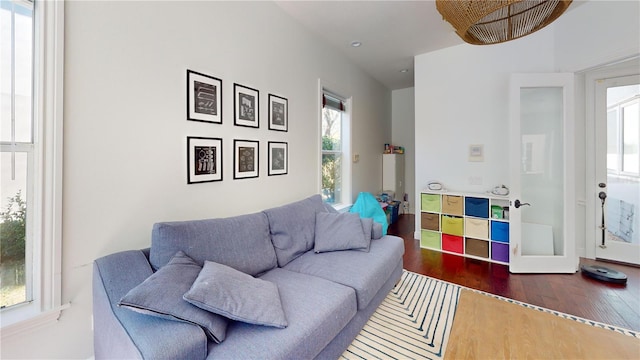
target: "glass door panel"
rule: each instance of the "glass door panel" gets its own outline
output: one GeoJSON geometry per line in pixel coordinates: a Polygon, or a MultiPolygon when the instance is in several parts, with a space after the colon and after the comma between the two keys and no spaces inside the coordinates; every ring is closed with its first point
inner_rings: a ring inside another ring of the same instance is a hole
{"type": "Polygon", "coordinates": [[[511,91],[511,181],[510,228],[511,250],[510,272],[576,272],[577,262],[573,232],[574,212],[571,207],[574,202],[573,150],[572,91],[573,74],[548,74],[528,75],[513,75],[511,91]]]}

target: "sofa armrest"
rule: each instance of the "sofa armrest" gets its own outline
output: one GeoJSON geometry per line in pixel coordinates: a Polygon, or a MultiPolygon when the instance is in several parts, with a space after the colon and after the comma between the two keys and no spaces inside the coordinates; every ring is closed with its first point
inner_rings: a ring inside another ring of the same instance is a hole
{"type": "Polygon", "coordinates": [[[207,339],[203,330],[195,325],[142,314],[118,306],[119,300],[130,290],[142,282],[153,273],[147,258],[141,250],[135,250],[116,253],[98,259],[94,262],[93,283],[94,341],[95,359],[113,358],[178,359],[204,359],[207,355],[207,339]]]}

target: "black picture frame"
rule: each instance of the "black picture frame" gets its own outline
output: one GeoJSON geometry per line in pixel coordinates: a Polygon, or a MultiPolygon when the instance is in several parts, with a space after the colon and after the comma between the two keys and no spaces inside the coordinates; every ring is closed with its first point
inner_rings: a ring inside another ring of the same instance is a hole
{"type": "Polygon", "coordinates": [[[187,69],[187,120],[222,124],[222,80],[212,76],[187,69]]]}
{"type": "Polygon", "coordinates": [[[288,132],[288,101],[286,98],[278,96],[273,94],[268,94],[268,102],[269,124],[268,126],[269,130],[280,131],[288,132]]]}
{"type": "Polygon", "coordinates": [[[223,181],[223,141],[221,138],[193,137],[189,136],[187,139],[187,184],[209,182],[223,181]]]}
{"type": "Polygon", "coordinates": [[[257,178],[259,175],[259,141],[251,140],[234,139],[234,179],[257,178]]]}
{"type": "Polygon", "coordinates": [[[288,174],[288,142],[282,142],[268,141],[268,176],[280,175],[284,175],[288,174]]]}
{"type": "Polygon", "coordinates": [[[239,84],[234,83],[234,124],[237,126],[242,126],[246,127],[259,128],[260,112],[259,90],[239,84]]]}

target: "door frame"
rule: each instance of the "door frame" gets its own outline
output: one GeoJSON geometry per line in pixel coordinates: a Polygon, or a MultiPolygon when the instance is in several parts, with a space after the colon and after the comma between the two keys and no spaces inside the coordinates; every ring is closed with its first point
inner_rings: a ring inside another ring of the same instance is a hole
{"type": "Polygon", "coordinates": [[[601,79],[623,77],[638,74],[640,67],[640,58],[636,57],[628,60],[585,71],[585,135],[586,139],[585,144],[586,161],[585,202],[585,257],[591,259],[596,259],[596,248],[599,244],[596,235],[597,231],[595,230],[600,224],[600,213],[598,209],[601,205],[596,195],[599,191],[597,186],[596,161],[597,156],[596,151],[596,111],[595,107],[596,99],[596,82],[601,79]]]}

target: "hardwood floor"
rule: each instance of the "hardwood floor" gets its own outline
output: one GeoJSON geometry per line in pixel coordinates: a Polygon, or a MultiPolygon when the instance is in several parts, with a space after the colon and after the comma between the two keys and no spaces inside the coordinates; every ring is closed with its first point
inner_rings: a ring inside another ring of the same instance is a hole
{"type": "Polygon", "coordinates": [[[640,268],[580,258],[581,264],[599,264],[625,273],[629,277],[626,285],[611,284],[595,280],[579,272],[575,274],[511,274],[505,265],[482,261],[420,248],[419,241],[413,238],[414,228],[414,214],[399,215],[397,221],[389,227],[388,233],[402,237],[405,242],[404,269],[464,286],[554,310],[640,332],[640,268]]]}

